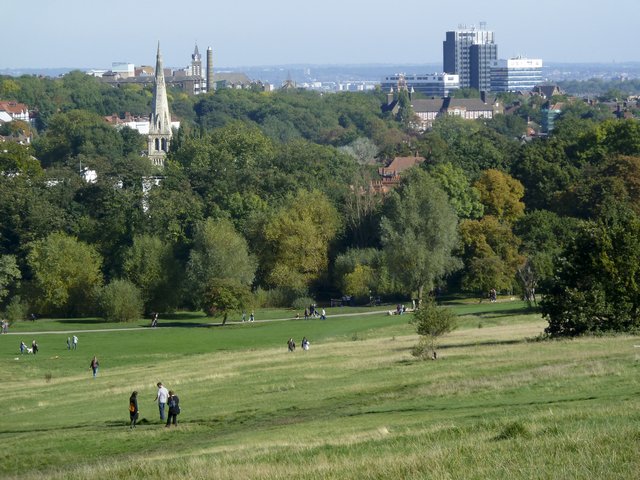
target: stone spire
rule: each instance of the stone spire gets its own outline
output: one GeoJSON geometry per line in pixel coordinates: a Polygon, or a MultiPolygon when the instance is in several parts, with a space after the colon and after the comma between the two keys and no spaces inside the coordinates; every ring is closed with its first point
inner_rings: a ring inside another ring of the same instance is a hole
{"type": "Polygon", "coordinates": [[[171,117],[169,111],[164,74],[159,42],[158,43],[157,56],[155,74],[155,81],[152,105],[152,111],[150,117],[148,144],[148,155],[153,165],[163,167],[166,154],[169,149],[170,141],[172,136],[171,123],[171,117]]]}

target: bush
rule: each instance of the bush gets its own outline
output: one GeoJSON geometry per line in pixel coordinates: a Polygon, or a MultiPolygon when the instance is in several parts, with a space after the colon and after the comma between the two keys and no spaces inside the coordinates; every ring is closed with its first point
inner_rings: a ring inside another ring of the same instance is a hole
{"type": "Polygon", "coordinates": [[[457,324],[457,317],[453,311],[444,307],[438,307],[431,299],[424,302],[415,313],[411,323],[415,324],[417,333],[422,337],[420,343],[413,348],[413,355],[420,358],[437,358],[436,351],[436,345],[438,337],[450,332],[456,328],[457,324]]]}
{"type": "Polygon", "coordinates": [[[317,302],[313,299],[307,296],[302,296],[304,297],[299,297],[294,300],[291,305],[295,310],[299,310],[303,311],[304,309],[309,307],[312,303],[313,304],[317,302]]]}
{"type": "Polygon", "coordinates": [[[298,298],[306,295],[306,291],[302,291],[283,287],[278,287],[267,290],[261,289],[259,287],[255,293],[255,301],[258,306],[264,308],[286,308],[291,307],[298,298]]]}
{"type": "Polygon", "coordinates": [[[106,321],[116,322],[126,322],[135,320],[141,318],[143,313],[143,302],[140,290],[131,282],[127,280],[114,280],[102,289],[99,303],[102,316],[106,321]]]}
{"type": "Polygon", "coordinates": [[[5,310],[5,316],[7,320],[11,323],[21,320],[26,319],[28,310],[28,306],[26,303],[22,302],[20,296],[16,296],[11,299],[5,310]]]}

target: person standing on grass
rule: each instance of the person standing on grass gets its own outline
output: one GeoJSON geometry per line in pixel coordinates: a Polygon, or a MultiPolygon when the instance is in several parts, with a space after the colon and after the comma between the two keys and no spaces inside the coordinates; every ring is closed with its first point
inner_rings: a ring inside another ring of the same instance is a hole
{"type": "Polygon", "coordinates": [[[136,424],[139,414],[137,397],[138,391],[133,391],[129,400],[130,425],[130,428],[135,428],[136,424]]]}
{"type": "Polygon", "coordinates": [[[67,339],[67,349],[70,350],[71,348],[71,339],[69,336],[67,339]]]}
{"type": "Polygon", "coordinates": [[[38,350],[38,345],[35,339],[32,342],[32,352],[34,355],[37,354],[38,350]]]}
{"type": "Polygon", "coordinates": [[[94,356],[90,363],[90,367],[92,370],[94,379],[97,376],[99,364],[97,357],[97,356],[94,355],[94,356]]]}
{"type": "Polygon", "coordinates": [[[169,391],[168,406],[168,412],[167,421],[165,427],[169,427],[172,422],[174,426],[177,426],[177,415],[180,414],[179,398],[172,390],[169,391]]]}
{"type": "Polygon", "coordinates": [[[78,341],[78,337],[75,335],[73,335],[72,342],[72,348],[73,350],[77,350],[78,341]]]}
{"type": "Polygon", "coordinates": [[[165,409],[168,399],[169,395],[169,391],[165,388],[161,382],[158,382],[157,385],[158,389],[156,397],[157,398],[153,399],[158,401],[159,412],[161,421],[164,421],[165,417],[165,409]]]}

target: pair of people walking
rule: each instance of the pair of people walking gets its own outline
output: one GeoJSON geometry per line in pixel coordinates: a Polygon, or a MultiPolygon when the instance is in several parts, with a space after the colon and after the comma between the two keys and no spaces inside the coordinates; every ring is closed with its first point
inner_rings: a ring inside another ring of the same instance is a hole
{"type": "Polygon", "coordinates": [[[170,424],[177,425],[177,415],[180,413],[179,398],[173,390],[168,390],[160,381],[157,384],[158,389],[157,394],[154,400],[158,401],[159,412],[161,421],[165,421],[165,412],[168,406],[168,411],[166,417],[166,427],[170,427],[170,424]]]}

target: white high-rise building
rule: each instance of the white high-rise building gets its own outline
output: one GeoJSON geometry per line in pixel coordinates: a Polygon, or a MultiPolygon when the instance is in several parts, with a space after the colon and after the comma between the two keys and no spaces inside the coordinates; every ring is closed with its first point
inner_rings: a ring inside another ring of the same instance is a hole
{"type": "Polygon", "coordinates": [[[393,88],[394,90],[401,86],[405,86],[409,91],[413,90],[429,97],[436,97],[440,98],[449,96],[451,92],[460,87],[459,76],[453,74],[436,73],[432,74],[397,74],[384,77],[381,83],[381,90],[388,91],[393,88]]]}
{"type": "Polygon", "coordinates": [[[529,91],[542,82],[542,69],[543,63],[542,59],[532,59],[521,57],[514,57],[516,58],[502,59],[494,62],[491,71],[491,91],[498,92],[508,92],[529,91]]]}

